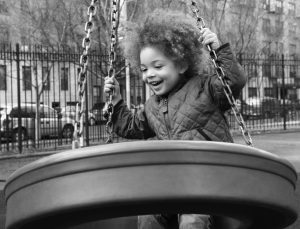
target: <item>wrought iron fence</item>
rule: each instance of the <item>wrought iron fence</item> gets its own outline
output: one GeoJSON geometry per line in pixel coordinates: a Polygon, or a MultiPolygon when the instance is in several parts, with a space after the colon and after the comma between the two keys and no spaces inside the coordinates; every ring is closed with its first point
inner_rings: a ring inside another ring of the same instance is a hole
{"type": "MultiPolygon", "coordinates": [[[[242,54],[237,56],[247,75],[247,83],[237,103],[249,129],[253,131],[266,131],[276,129],[281,129],[285,130],[289,128],[300,128],[300,59],[295,56],[275,55],[277,54],[267,55],[248,55],[242,54]]],[[[236,131],[238,127],[229,113],[229,120],[232,129],[236,131]]]]}
{"type": "MultiPolygon", "coordinates": [[[[78,93],[77,76],[79,72],[79,63],[80,53],[70,50],[38,46],[28,47],[14,46],[0,46],[0,110],[1,114],[0,151],[11,151],[22,152],[29,149],[54,149],[67,146],[71,146],[73,126],[78,93]]],[[[239,60],[248,76],[247,83],[237,103],[249,129],[263,131],[277,129],[300,128],[300,60],[295,57],[278,56],[274,55],[264,56],[238,55],[239,60]]],[[[106,99],[102,89],[108,66],[106,55],[91,53],[89,59],[89,66],[87,78],[87,87],[84,136],[86,146],[101,143],[106,141],[105,121],[103,115],[103,109],[106,99]]],[[[122,96],[133,112],[140,108],[148,95],[147,91],[139,75],[130,70],[124,59],[118,58],[116,73],[120,83],[122,96]]],[[[232,130],[238,132],[239,128],[229,111],[228,118],[232,130]]],[[[123,141],[115,136],[115,141],[123,141]]]]}

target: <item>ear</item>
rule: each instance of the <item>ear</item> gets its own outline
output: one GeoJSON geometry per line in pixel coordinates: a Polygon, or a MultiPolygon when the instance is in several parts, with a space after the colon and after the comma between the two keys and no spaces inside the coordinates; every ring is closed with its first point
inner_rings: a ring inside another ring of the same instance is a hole
{"type": "Polygon", "coordinates": [[[181,63],[180,63],[178,67],[179,69],[179,73],[182,74],[186,72],[189,66],[187,62],[185,61],[181,63]]]}

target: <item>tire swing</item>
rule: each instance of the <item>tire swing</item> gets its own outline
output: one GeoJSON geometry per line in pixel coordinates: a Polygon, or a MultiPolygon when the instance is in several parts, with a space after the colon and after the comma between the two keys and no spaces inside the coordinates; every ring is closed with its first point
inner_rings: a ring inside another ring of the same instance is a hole
{"type": "MultiPolygon", "coordinates": [[[[25,166],[13,173],[9,178],[4,189],[7,207],[6,222],[6,229],[74,229],[83,228],[87,229],[96,228],[135,228],[126,224],[125,220],[118,221],[114,227],[112,223],[105,225],[99,221],[96,227],[94,222],[105,219],[146,214],[171,213],[189,213],[214,215],[224,219],[222,224],[215,227],[219,229],[247,228],[252,229],[277,229],[284,228],[293,223],[297,217],[295,190],[297,175],[294,168],[288,161],[270,153],[256,148],[229,143],[213,142],[181,141],[140,141],[110,144],[84,148],[80,148],[43,158],[25,166]]],[[[241,118],[241,129],[245,130],[244,123],[241,118]]],[[[202,19],[197,19],[198,23],[203,23],[202,19]]],[[[251,137],[247,145],[252,145],[251,137]]],[[[234,114],[241,115],[233,109],[234,114]]],[[[94,7],[95,0],[90,7],[94,7]]],[[[112,7],[116,6],[115,0],[112,7]]]]}

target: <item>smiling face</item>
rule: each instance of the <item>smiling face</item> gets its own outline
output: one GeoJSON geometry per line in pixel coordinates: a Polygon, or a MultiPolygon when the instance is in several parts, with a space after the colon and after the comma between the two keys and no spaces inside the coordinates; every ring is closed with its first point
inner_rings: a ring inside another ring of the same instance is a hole
{"type": "Polygon", "coordinates": [[[178,66],[174,61],[167,57],[157,47],[149,46],[151,47],[146,47],[141,50],[140,55],[141,69],[144,82],[149,86],[156,95],[164,95],[171,91],[178,83],[182,79],[180,75],[186,71],[187,67],[178,66]]]}

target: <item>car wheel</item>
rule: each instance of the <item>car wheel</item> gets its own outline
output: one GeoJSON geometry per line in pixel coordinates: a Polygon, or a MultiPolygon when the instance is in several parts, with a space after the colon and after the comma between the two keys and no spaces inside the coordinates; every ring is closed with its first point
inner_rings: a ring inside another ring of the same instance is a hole
{"type": "Polygon", "coordinates": [[[94,118],[90,118],[89,123],[89,125],[94,126],[96,124],[96,120],[94,118]]]}
{"type": "Polygon", "coordinates": [[[73,137],[74,127],[71,125],[67,125],[63,128],[62,133],[62,137],[65,138],[71,138],[73,137]]]}
{"type": "Polygon", "coordinates": [[[21,128],[20,136],[19,133],[18,129],[15,129],[13,133],[12,139],[14,140],[12,141],[18,142],[20,138],[22,142],[23,141],[27,139],[27,132],[25,128],[21,128]]]}

